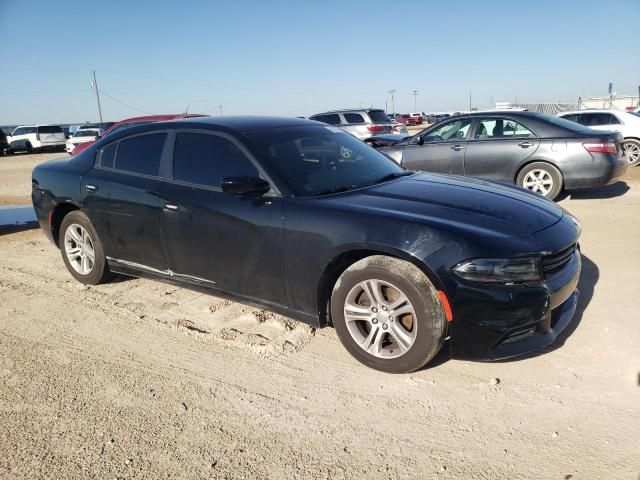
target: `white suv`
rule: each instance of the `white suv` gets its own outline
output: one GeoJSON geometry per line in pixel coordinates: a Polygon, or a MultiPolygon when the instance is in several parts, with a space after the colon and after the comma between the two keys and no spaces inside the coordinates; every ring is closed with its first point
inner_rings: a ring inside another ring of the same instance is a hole
{"type": "Polygon", "coordinates": [[[65,149],[65,135],[63,130],[60,126],[54,125],[40,125],[36,126],[18,126],[7,139],[11,150],[15,152],[18,151],[25,151],[29,153],[36,150],[52,149],[61,151],[65,149]]]}
{"type": "Polygon", "coordinates": [[[66,150],[69,154],[73,154],[72,153],[78,143],[92,142],[96,140],[101,134],[101,130],[97,128],[80,127],[66,142],[66,150]]]}
{"type": "Polygon", "coordinates": [[[632,166],[640,164],[640,117],[637,113],[615,110],[581,110],[583,111],[563,112],[556,116],[578,123],[596,130],[613,131],[620,132],[624,138],[623,143],[624,152],[632,166]]]}

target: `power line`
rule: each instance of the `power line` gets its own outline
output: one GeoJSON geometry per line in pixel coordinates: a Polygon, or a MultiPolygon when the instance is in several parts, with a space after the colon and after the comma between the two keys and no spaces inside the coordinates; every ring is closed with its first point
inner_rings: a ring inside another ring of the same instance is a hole
{"type": "Polygon", "coordinates": [[[154,113],[146,111],[122,101],[116,98],[104,91],[104,90],[100,89],[99,92],[117,103],[136,111],[150,115],[154,115],[154,113]]]}

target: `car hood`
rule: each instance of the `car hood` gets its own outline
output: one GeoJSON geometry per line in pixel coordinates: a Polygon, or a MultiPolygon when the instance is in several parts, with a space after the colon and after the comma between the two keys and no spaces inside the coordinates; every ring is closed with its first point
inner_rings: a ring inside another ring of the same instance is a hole
{"type": "Polygon", "coordinates": [[[536,194],[517,187],[492,182],[449,175],[420,173],[373,186],[327,197],[321,197],[331,202],[338,202],[342,207],[401,218],[416,222],[430,224],[446,230],[472,231],[474,235],[493,236],[518,236],[529,235],[544,229],[558,222],[563,217],[563,210],[552,202],[536,194]]]}

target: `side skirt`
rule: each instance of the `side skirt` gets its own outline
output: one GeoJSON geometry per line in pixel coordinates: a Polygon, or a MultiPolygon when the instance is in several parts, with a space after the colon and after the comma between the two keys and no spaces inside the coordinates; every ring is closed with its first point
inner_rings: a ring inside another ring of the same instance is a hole
{"type": "Polygon", "coordinates": [[[235,294],[225,291],[216,286],[215,282],[187,275],[177,274],[169,270],[161,270],[132,262],[107,257],[108,266],[111,272],[127,276],[147,278],[193,290],[204,294],[217,296],[232,301],[244,304],[255,308],[266,309],[273,312],[302,322],[318,328],[320,327],[318,317],[307,313],[291,309],[281,305],[235,294]]]}

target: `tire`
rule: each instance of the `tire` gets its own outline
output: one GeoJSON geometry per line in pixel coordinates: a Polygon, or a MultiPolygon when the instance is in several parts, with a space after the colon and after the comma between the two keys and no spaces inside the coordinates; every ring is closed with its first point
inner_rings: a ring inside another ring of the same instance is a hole
{"type": "Polygon", "coordinates": [[[349,353],[363,364],[374,369],[390,373],[407,373],[419,369],[435,357],[444,342],[447,325],[444,311],[435,288],[423,272],[410,263],[388,256],[371,256],[358,261],[345,270],[335,284],[331,298],[331,317],[338,336],[349,353]],[[364,291],[373,286],[378,295],[378,301],[372,307],[371,295],[364,291]]]}
{"type": "Polygon", "coordinates": [[[625,139],[623,143],[623,148],[631,166],[635,166],[640,164],[640,141],[632,139],[625,139]]]}
{"type": "Polygon", "coordinates": [[[563,180],[561,172],[554,166],[545,162],[534,162],[521,169],[517,176],[516,182],[518,186],[531,190],[551,200],[555,199],[561,192],[563,188],[563,180]]]}
{"type": "Polygon", "coordinates": [[[25,147],[26,152],[29,154],[33,153],[33,148],[30,142],[26,142],[25,147]]]}
{"type": "Polygon", "coordinates": [[[72,211],[65,216],[61,224],[58,243],[65,265],[73,277],[81,283],[89,285],[94,285],[106,282],[111,276],[100,240],[92,224],[86,215],[80,211],[72,211]],[[93,261],[91,257],[91,246],[93,250],[93,261]]]}

